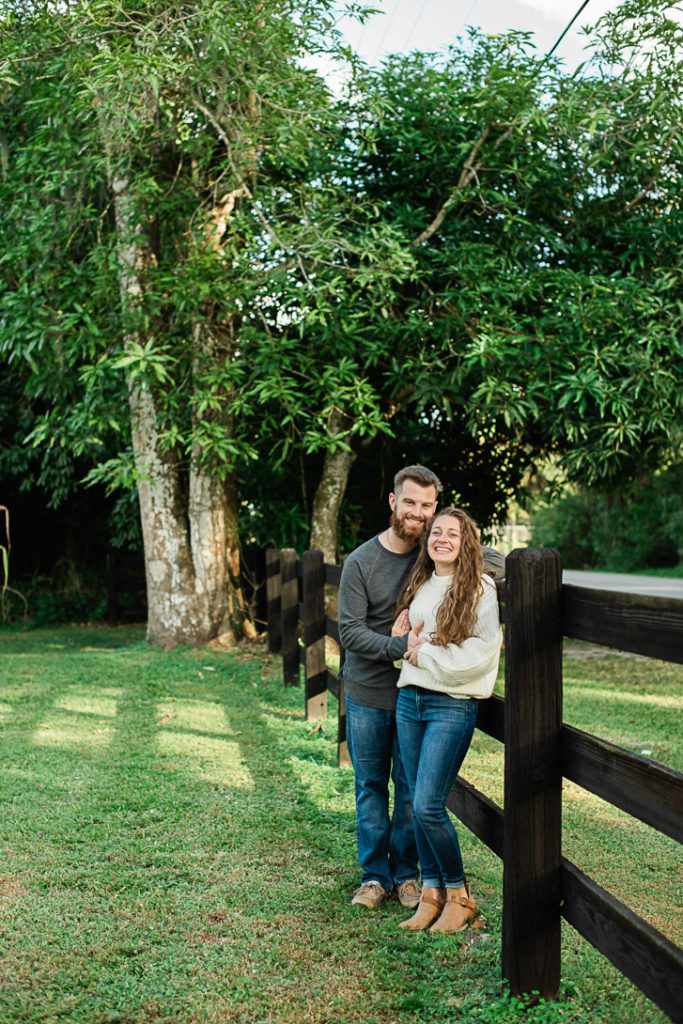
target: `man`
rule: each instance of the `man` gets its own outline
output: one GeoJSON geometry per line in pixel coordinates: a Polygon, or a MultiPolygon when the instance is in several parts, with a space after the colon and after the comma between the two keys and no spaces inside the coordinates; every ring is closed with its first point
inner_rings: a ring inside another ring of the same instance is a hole
{"type": "MultiPolygon", "coordinates": [[[[442,485],[435,473],[418,465],[402,468],[394,478],[394,491],[388,496],[391,512],[390,527],[356,549],[345,562],[340,584],[338,613],[340,640],[346,656],[343,668],[347,739],[355,776],[358,857],[361,869],[361,884],[351,903],[374,909],[394,893],[404,907],[414,908],[420,900],[419,873],[409,790],[398,747],[395,716],[398,671],[392,663],[402,658],[408,647],[408,636],[391,637],[397,597],[413,567],[424,527],[434,514],[442,485]],[[393,814],[389,815],[389,777],[394,783],[393,814]]],[[[501,577],[505,559],[491,548],[483,548],[485,564],[501,577]]]]}

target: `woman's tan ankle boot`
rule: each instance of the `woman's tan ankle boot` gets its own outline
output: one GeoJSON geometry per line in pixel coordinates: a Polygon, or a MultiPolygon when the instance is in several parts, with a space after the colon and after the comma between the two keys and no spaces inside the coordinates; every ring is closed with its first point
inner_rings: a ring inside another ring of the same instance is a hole
{"type": "Polygon", "coordinates": [[[477,917],[477,909],[475,901],[471,897],[469,885],[461,889],[446,888],[445,904],[442,913],[429,930],[433,932],[457,932],[465,930],[469,923],[477,917]]]}
{"type": "Polygon", "coordinates": [[[436,893],[437,895],[426,894],[423,887],[420,902],[413,917],[400,923],[399,927],[414,930],[423,930],[429,927],[440,914],[444,905],[444,894],[442,890],[433,889],[431,893],[436,893]]]}

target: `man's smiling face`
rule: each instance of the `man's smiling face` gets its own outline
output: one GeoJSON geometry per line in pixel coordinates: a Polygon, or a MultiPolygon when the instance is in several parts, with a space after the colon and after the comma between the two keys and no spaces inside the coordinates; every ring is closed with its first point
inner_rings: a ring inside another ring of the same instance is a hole
{"type": "Polygon", "coordinates": [[[406,479],[397,493],[389,494],[389,502],[392,510],[391,525],[396,535],[405,541],[418,542],[426,523],[434,516],[436,508],[436,488],[430,485],[425,487],[410,479],[406,479]]]}

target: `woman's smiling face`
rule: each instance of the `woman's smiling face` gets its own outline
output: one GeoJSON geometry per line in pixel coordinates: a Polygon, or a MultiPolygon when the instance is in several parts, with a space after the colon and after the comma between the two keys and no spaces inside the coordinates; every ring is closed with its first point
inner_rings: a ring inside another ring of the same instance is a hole
{"type": "Polygon", "coordinates": [[[461,539],[461,524],[459,519],[450,515],[441,515],[436,518],[431,527],[428,540],[428,552],[435,565],[436,575],[451,575],[455,570],[455,564],[460,553],[461,539]]]}

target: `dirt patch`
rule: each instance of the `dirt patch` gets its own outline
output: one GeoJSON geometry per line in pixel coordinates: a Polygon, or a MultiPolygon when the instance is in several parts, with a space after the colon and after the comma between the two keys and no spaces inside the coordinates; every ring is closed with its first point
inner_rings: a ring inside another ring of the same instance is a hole
{"type": "Polygon", "coordinates": [[[8,875],[4,876],[0,876],[0,900],[9,899],[26,894],[26,889],[22,882],[13,876],[8,875]]]}
{"type": "Polygon", "coordinates": [[[598,645],[587,645],[580,647],[569,647],[565,645],[563,652],[563,656],[573,660],[582,661],[588,661],[601,659],[605,657],[611,656],[643,662],[651,660],[646,657],[615,649],[598,645]]]}

